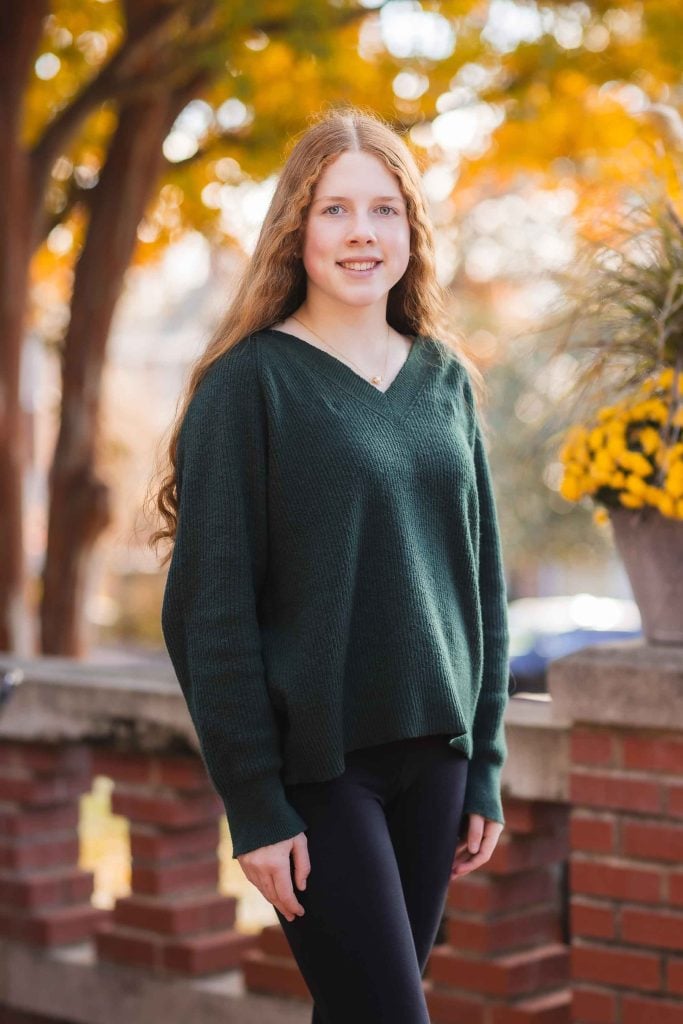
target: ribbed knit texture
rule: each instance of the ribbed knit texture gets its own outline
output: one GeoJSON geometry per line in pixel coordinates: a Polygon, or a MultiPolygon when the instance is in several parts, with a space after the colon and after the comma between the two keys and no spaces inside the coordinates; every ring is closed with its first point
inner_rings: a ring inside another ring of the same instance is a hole
{"type": "Polygon", "coordinates": [[[242,339],[212,366],[193,397],[182,424],[178,448],[178,528],[163,599],[162,628],[168,650],[197,732],[206,768],[225,806],[235,856],[303,832],[307,824],[287,801],[283,784],[325,780],[344,773],[346,751],[403,738],[441,733],[470,760],[464,810],[503,822],[499,775],[507,753],[503,722],[508,695],[508,636],[507,605],[498,526],[487,457],[466,369],[441,343],[418,335],[400,372],[384,394],[334,356],[284,331],[265,329],[242,339]]]}

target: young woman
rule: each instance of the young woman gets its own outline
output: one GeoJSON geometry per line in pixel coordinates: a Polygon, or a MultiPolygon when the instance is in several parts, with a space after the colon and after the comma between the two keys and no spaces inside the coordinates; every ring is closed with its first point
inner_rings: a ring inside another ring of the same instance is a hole
{"type": "Polygon", "coordinates": [[[429,1020],[421,979],[441,920],[449,882],[487,863],[504,826],[499,777],[507,752],[502,721],[508,694],[507,604],[496,513],[476,396],[482,380],[448,328],[434,267],[432,235],[417,166],[403,140],[378,117],[354,107],[323,113],[299,138],[286,161],[257,243],[226,318],[193,369],[170,445],[170,469],[157,498],[166,525],[151,540],[174,539],[162,610],[163,635],[198,734],[207,769],[225,805],[234,852],[245,874],[273,905],[315,1003],[315,1024],[426,1024],[429,1020]]]}

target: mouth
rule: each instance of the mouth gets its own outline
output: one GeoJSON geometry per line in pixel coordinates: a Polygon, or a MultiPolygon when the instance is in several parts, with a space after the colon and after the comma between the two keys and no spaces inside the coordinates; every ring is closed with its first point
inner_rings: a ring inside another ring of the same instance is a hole
{"type": "Polygon", "coordinates": [[[356,261],[348,261],[338,262],[337,265],[344,271],[353,276],[359,277],[370,276],[381,264],[382,260],[360,260],[356,261]]]}

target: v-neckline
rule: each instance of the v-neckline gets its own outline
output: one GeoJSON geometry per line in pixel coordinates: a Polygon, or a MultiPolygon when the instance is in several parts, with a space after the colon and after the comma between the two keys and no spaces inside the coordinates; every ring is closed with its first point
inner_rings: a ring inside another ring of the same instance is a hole
{"type": "Polygon", "coordinates": [[[263,331],[288,339],[292,346],[310,366],[321,373],[368,406],[388,417],[402,419],[407,415],[427,380],[429,361],[426,357],[428,339],[421,335],[414,335],[410,350],[398,372],[386,390],[381,391],[340,359],[296,335],[274,328],[264,328],[263,331]]]}

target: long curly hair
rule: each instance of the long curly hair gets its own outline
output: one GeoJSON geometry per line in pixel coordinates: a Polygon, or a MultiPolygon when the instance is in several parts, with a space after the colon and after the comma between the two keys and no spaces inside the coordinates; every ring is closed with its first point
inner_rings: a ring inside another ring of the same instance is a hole
{"type": "MultiPolygon", "coordinates": [[[[191,400],[211,365],[244,337],[283,320],[296,311],[306,298],[306,272],[301,257],[307,216],[317,182],[326,167],[344,152],[366,152],[380,159],[396,177],[406,204],[410,231],[410,258],[405,274],[388,292],[386,321],[401,334],[427,336],[442,342],[442,355],[454,354],[468,371],[477,405],[486,391],[481,373],[467,354],[458,332],[448,324],[444,290],[436,277],[433,234],[419,168],[408,146],[394,129],[374,112],[355,106],[342,106],[313,115],[307,128],[294,138],[260,231],[256,246],[238,281],[233,300],[205,348],[191,368],[170,435],[165,468],[154,476],[162,482],[151,485],[150,502],[165,524],[148,539],[155,551],[161,540],[175,540],[178,504],[176,469],[177,442],[182,422],[191,400]]],[[[172,542],[161,564],[169,560],[172,550],[172,542]]]]}

